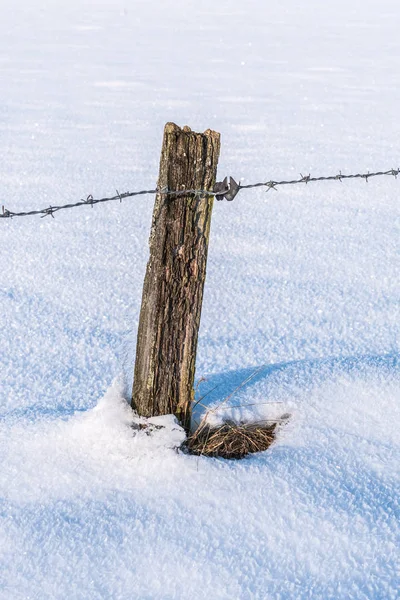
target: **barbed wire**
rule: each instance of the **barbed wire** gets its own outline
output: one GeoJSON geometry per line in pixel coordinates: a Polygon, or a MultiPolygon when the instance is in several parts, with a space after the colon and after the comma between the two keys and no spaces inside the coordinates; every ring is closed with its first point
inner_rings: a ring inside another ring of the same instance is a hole
{"type": "Polygon", "coordinates": [[[343,174],[340,171],[337,175],[317,177],[313,177],[309,174],[304,176],[300,173],[300,178],[295,180],[277,181],[272,180],[268,182],[244,185],[240,185],[240,189],[247,189],[264,186],[270,189],[276,189],[277,186],[312,182],[323,181],[341,181],[347,179],[364,179],[367,183],[370,178],[378,176],[383,176],[387,175],[397,177],[400,173],[400,169],[391,169],[386,171],[382,171],[353,174],[343,174]]]}
{"type": "Polygon", "coordinates": [[[210,196],[214,196],[218,200],[225,200],[232,201],[241,190],[262,187],[266,187],[268,193],[271,189],[276,190],[278,186],[325,181],[342,181],[348,179],[364,179],[367,183],[370,178],[381,176],[394,176],[396,179],[400,172],[400,168],[381,171],[352,174],[340,174],[328,176],[313,177],[309,174],[305,175],[300,174],[300,178],[292,180],[286,180],[280,181],[272,180],[250,184],[243,185],[239,184],[231,177],[229,183],[226,177],[222,182],[216,183],[213,190],[169,190],[166,188],[161,189],[157,188],[154,189],[120,193],[116,189],[116,195],[109,197],[95,199],[92,195],[88,195],[86,199],[80,199],[78,202],[61,205],[50,206],[42,209],[18,212],[9,210],[2,206],[2,211],[0,214],[0,218],[8,218],[37,215],[41,215],[41,218],[48,216],[54,217],[54,213],[64,209],[73,208],[80,206],[89,205],[93,207],[96,204],[115,201],[121,201],[135,196],[161,194],[177,198],[184,196],[194,196],[200,198],[210,196]]]}

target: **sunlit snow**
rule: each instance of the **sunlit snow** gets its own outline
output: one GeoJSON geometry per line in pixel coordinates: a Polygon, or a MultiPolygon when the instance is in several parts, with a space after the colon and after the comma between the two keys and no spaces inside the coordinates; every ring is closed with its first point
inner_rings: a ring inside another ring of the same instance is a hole
{"type": "MultiPolygon", "coordinates": [[[[279,428],[276,443],[266,452],[238,461],[189,456],[177,450],[185,435],[172,417],[164,417],[152,436],[134,428],[128,401],[131,388],[137,329],[153,202],[151,196],[61,211],[54,216],[0,219],[0,371],[0,599],[233,600],[395,600],[399,590],[400,264],[399,179],[381,177],[369,180],[335,181],[241,191],[232,203],[215,203],[197,362],[197,420],[207,408],[211,421],[270,419],[289,413],[290,421],[279,428]]],[[[400,150],[400,65],[399,8],[395,0],[338,2],[190,1],[55,0],[48,2],[3,0],[0,12],[1,126],[0,205],[16,212],[84,199],[155,187],[164,124],[169,121],[201,131],[211,127],[223,135],[218,179],[230,176],[243,183],[298,178],[299,174],[330,175],[399,168],[400,150]]]]}

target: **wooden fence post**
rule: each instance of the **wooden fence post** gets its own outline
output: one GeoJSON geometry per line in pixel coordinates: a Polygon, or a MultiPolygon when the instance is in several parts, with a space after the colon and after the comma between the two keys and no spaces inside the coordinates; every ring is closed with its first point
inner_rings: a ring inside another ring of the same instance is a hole
{"type": "MultiPolygon", "coordinates": [[[[213,200],[213,196],[200,197],[193,195],[176,196],[157,193],[155,202],[150,240],[150,253],[144,283],[138,333],[132,399],[132,407],[142,416],[148,417],[174,413],[187,431],[190,427],[191,407],[194,396],[194,383],[196,352],[204,285],[213,200]]],[[[181,128],[172,123],[167,123],[165,127],[160,163],[158,190],[212,190],[215,182],[220,146],[220,134],[210,130],[200,133],[192,132],[189,127],[181,128]]]]}

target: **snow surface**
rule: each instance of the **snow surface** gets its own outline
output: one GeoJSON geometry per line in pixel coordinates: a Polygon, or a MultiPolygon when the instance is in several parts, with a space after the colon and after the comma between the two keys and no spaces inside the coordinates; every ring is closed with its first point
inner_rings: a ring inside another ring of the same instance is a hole
{"type": "MultiPolygon", "coordinates": [[[[153,200],[149,197],[61,212],[54,219],[33,217],[1,221],[0,311],[2,316],[0,343],[1,392],[0,397],[0,599],[13,599],[322,599],[397,599],[399,586],[399,414],[400,388],[399,181],[384,177],[371,180],[324,183],[243,192],[232,202],[215,204],[197,366],[198,396],[216,418],[269,418],[290,412],[291,418],[269,451],[237,462],[188,456],[175,451],[184,434],[170,417],[152,437],[134,430],[127,399],[131,387],[134,351],[153,200]],[[246,379],[251,378],[218,410],[213,409],[246,379]]],[[[163,126],[168,120],[201,131],[211,127],[223,133],[219,176],[231,175],[245,183],[273,179],[397,168],[399,164],[400,47],[398,2],[394,0],[279,2],[222,0],[218,2],[89,0],[1,1],[0,50],[1,203],[11,210],[23,210],[155,185],[163,126]]]]}

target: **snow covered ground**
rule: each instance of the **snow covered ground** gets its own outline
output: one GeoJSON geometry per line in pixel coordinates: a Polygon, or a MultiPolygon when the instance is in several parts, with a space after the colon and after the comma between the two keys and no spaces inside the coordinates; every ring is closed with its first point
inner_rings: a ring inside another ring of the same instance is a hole
{"type": "MultiPolygon", "coordinates": [[[[215,204],[197,365],[198,393],[213,407],[258,368],[257,376],[232,397],[223,411],[252,418],[288,412],[293,416],[269,451],[238,462],[184,456],[173,449],[183,435],[173,424],[153,438],[133,434],[127,398],[132,382],[133,359],[153,200],[147,197],[60,212],[55,219],[32,217],[0,221],[0,374],[0,600],[91,599],[347,599],[390,600],[398,597],[399,568],[400,283],[399,180],[381,177],[368,181],[320,183],[280,188],[278,192],[242,191],[233,203],[215,204]]],[[[399,9],[396,0],[317,2],[213,1],[31,0],[2,0],[0,11],[0,141],[0,204],[15,212],[155,185],[163,126],[168,120],[201,131],[211,127],[223,134],[219,176],[231,175],[245,183],[274,179],[398,168],[400,153],[400,64],[399,9]]]]}

